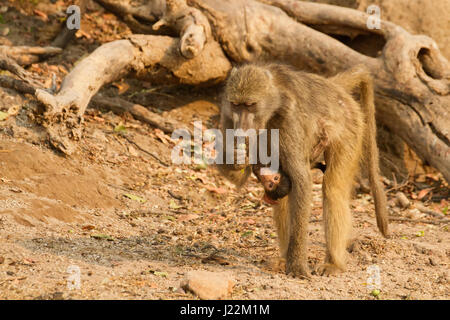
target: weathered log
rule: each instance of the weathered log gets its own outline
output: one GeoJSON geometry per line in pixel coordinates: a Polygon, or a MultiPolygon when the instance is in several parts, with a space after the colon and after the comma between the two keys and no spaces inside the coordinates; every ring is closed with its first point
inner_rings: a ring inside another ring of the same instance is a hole
{"type": "Polygon", "coordinates": [[[128,2],[119,0],[94,0],[99,4],[119,17],[127,24],[134,33],[157,34],[165,34],[169,33],[168,29],[163,28],[157,32],[152,28],[153,24],[158,21],[165,11],[165,0],[157,0],[147,1],[146,6],[133,7],[128,2]]]}
{"type": "MultiPolygon", "coordinates": [[[[315,66],[320,65],[326,68],[323,73],[334,73],[343,69],[333,69],[331,61],[345,68],[354,61],[365,64],[371,70],[375,80],[376,92],[377,120],[401,137],[418,155],[422,160],[438,169],[449,182],[450,180],[450,64],[440,52],[436,44],[431,38],[420,35],[411,35],[402,28],[389,22],[381,21],[380,29],[367,29],[368,14],[354,10],[329,5],[288,0],[262,0],[266,3],[277,6],[302,23],[316,25],[332,25],[367,33],[382,34],[387,41],[379,58],[373,58],[362,55],[345,46],[332,46],[328,43],[339,41],[330,38],[326,43],[316,42],[314,46],[305,46],[306,55],[316,57],[317,53],[326,53],[326,59],[319,55],[311,65],[315,66]]],[[[300,61],[306,60],[301,56],[300,61]]]]}
{"type": "MultiPolygon", "coordinates": [[[[364,64],[373,74],[376,90],[377,120],[401,137],[425,162],[435,167],[450,181],[450,112],[450,67],[448,61],[442,56],[433,40],[428,37],[412,35],[397,25],[381,20],[381,29],[368,29],[366,23],[370,16],[359,11],[328,5],[289,0],[229,0],[188,0],[181,12],[175,10],[178,16],[189,15],[193,8],[197,8],[196,14],[204,15],[209,25],[212,31],[212,37],[208,38],[206,28],[199,28],[195,18],[186,20],[194,33],[203,30],[205,37],[194,37],[199,54],[191,59],[186,59],[191,56],[180,54],[183,42],[173,38],[142,35],[104,45],[76,66],[66,78],[59,93],[55,96],[37,91],[37,98],[46,104],[49,113],[57,113],[72,107],[80,117],[92,96],[104,83],[114,80],[129,71],[134,71],[139,76],[147,75],[153,83],[175,82],[196,85],[222,81],[230,66],[221,49],[235,62],[262,60],[281,60],[307,70],[325,75],[333,75],[356,64],[364,64]],[[359,53],[326,33],[335,34],[338,29],[343,34],[372,34],[383,37],[386,42],[380,55],[376,58],[359,53]]],[[[171,12],[169,5],[162,15],[159,11],[154,17],[162,17],[164,24],[170,26],[182,37],[185,31],[190,29],[185,25],[181,28],[170,16],[171,12]]],[[[180,4],[184,0],[166,2],[180,4]]]]}
{"type": "Polygon", "coordinates": [[[101,46],[76,66],[64,80],[57,95],[53,95],[43,90],[36,90],[36,96],[46,107],[46,113],[49,120],[54,116],[62,112],[67,113],[71,108],[78,116],[82,116],[91,98],[103,85],[121,77],[133,70],[138,77],[149,78],[152,82],[168,84],[213,84],[223,81],[231,67],[219,45],[213,41],[207,43],[201,53],[193,59],[187,59],[179,53],[180,39],[163,36],[141,35],[132,35],[128,39],[114,41],[101,46]]]}

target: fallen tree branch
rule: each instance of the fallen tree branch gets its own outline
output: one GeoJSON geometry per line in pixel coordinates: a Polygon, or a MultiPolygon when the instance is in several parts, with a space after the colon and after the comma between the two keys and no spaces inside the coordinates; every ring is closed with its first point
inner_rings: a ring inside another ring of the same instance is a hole
{"type": "Polygon", "coordinates": [[[3,87],[15,90],[21,93],[31,94],[34,95],[36,90],[33,86],[26,82],[22,80],[15,79],[11,77],[7,76],[0,75],[0,87],[3,87]]]}
{"type": "Polygon", "coordinates": [[[153,25],[153,29],[157,30],[162,26],[168,26],[176,30],[180,37],[180,50],[182,55],[187,58],[190,59],[198,55],[202,51],[205,44],[211,37],[211,29],[208,21],[201,11],[186,4],[186,0],[166,0],[166,9],[162,18],[158,22],[153,25]]]}
{"type": "Polygon", "coordinates": [[[62,48],[48,47],[41,47],[19,46],[0,46],[0,55],[2,54],[14,60],[20,65],[29,65],[39,61],[41,57],[45,56],[54,55],[58,54],[62,52],[62,48]]]}
{"type": "Polygon", "coordinates": [[[181,55],[179,50],[180,44],[180,39],[163,36],[141,35],[132,35],[128,39],[115,41],[103,45],[96,49],[91,55],[79,62],[62,83],[60,91],[55,95],[41,89],[37,89],[35,94],[37,99],[45,106],[44,120],[49,136],[50,143],[57,149],[68,155],[73,154],[74,148],[70,140],[79,140],[81,136],[81,129],[82,117],[90,100],[104,84],[111,82],[133,71],[139,77],[150,78],[153,83],[170,84],[213,84],[224,80],[231,66],[220,47],[215,41],[207,42],[203,50],[194,59],[187,59],[181,55]]]}
{"type": "Polygon", "coordinates": [[[179,54],[179,39],[162,36],[140,35],[132,35],[129,39],[110,42],[96,49],[90,56],[79,62],[62,83],[60,93],[53,95],[43,90],[36,90],[36,98],[46,106],[46,115],[50,124],[58,114],[74,111],[78,117],[82,116],[90,100],[102,85],[113,81],[127,74],[131,71],[135,72],[137,76],[146,79],[150,78],[153,83],[172,84],[213,84],[224,80],[231,67],[219,45],[215,41],[208,42],[200,54],[193,59],[188,60],[179,54]],[[97,75],[93,79],[92,75],[97,75]]]}
{"type": "Polygon", "coordinates": [[[432,220],[428,220],[414,219],[399,217],[394,217],[390,216],[389,221],[409,222],[414,223],[421,223],[428,224],[439,225],[443,223],[449,223],[450,221],[450,219],[432,220]]]}
{"type": "Polygon", "coordinates": [[[157,31],[152,28],[152,25],[160,19],[165,11],[165,0],[157,0],[147,1],[146,5],[135,7],[130,6],[127,2],[115,0],[93,0],[109,11],[113,13],[123,20],[130,28],[135,33],[166,35],[175,35],[170,28],[163,27],[157,31]]]}
{"type": "Polygon", "coordinates": [[[40,87],[42,83],[40,83],[34,79],[34,75],[31,74],[20,66],[12,59],[5,55],[0,53],[0,69],[5,70],[6,70],[17,76],[22,80],[34,86],[36,86],[40,87]]]}
{"type": "Polygon", "coordinates": [[[171,166],[170,165],[162,160],[157,156],[151,152],[147,150],[146,150],[140,146],[140,145],[135,142],[130,138],[125,135],[121,135],[122,137],[130,143],[134,144],[138,149],[145,153],[149,155],[162,164],[163,166],[167,167],[171,166]]]}
{"type": "Polygon", "coordinates": [[[283,10],[290,16],[303,23],[326,32],[328,30],[337,34],[348,35],[352,37],[359,34],[363,34],[374,33],[382,35],[387,35],[391,32],[395,33],[396,24],[385,21],[380,21],[380,28],[368,30],[367,23],[369,15],[363,12],[353,10],[348,8],[325,4],[292,0],[259,0],[260,2],[275,6],[283,10]]]}
{"type": "Polygon", "coordinates": [[[428,208],[427,208],[419,203],[416,203],[415,206],[417,209],[423,213],[442,219],[446,217],[445,216],[443,213],[436,212],[428,208]]]}
{"type": "Polygon", "coordinates": [[[171,133],[175,130],[182,127],[183,125],[174,120],[165,118],[160,115],[149,110],[143,106],[129,102],[119,98],[109,98],[101,97],[97,96],[94,96],[91,103],[97,108],[104,108],[112,111],[115,113],[122,114],[125,112],[129,112],[136,119],[148,124],[161,130],[166,133],[171,133]]]}
{"type": "Polygon", "coordinates": [[[150,1],[144,6],[134,8],[122,1],[110,0],[95,0],[101,5],[121,18],[130,28],[134,32],[139,33],[178,36],[180,37],[180,50],[182,55],[186,58],[190,59],[199,54],[208,40],[211,36],[211,28],[207,19],[200,10],[187,5],[185,0],[166,0],[150,1]]]}

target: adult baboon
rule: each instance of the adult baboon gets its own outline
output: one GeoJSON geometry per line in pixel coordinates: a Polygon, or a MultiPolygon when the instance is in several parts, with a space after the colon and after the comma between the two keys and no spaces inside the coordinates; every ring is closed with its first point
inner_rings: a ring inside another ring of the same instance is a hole
{"type": "MultiPolygon", "coordinates": [[[[317,159],[317,148],[326,136],[326,142],[323,146],[323,153],[326,166],[323,182],[323,210],[327,251],[325,263],[318,269],[319,274],[327,275],[346,270],[346,251],[351,230],[351,215],[349,205],[354,178],[362,160],[366,161],[375,207],[378,227],[383,235],[388,236],[388,218],[386,208],[386,197],[379,179],[378,154],[375,137],[374,99],[371,77],[362,65],[328,79],[317,75],[295,70],[293,67],[277,64],[248,64],[233,69],[227,81],[221,109],[221,129],[225,138],[225,129],[259,130],[264,129],[279,129],[279,156],[280,166],[291,181],[291,188],[288,196],[281,199],[274,207],[274,218],[278,233],[281,254],[286,260],[286,273],[296,276],[310,276],[307,264],[307,229],[311,210],[312,194],[311,167],[317,159]],[[355,88],[359,88],[361,104],[357,103],[350,92],[355,88]]],[[[251,164],[224,164],[218,165],[221,172],[238,186],[242,185],[251,173],[251,164]]]]}

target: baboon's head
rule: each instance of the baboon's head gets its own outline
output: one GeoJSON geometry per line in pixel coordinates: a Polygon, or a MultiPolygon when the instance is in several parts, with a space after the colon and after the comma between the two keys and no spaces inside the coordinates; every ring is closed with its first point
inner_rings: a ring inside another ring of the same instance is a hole
{"type": "Polygon", "coordinates": [[[266,123],[271,117],[276,107],[275,98],[275,88],[273,84],[273,77],[270,70],[261,66],[253,65],[245,65],[238,68],[233,68],[227,81],[225,89],[224,101],[222,107],[224,110],[233,121],[234,129],[241,129],[245,131],[249,129],[253,129],[257,130],[266,128],[266,123]]]}

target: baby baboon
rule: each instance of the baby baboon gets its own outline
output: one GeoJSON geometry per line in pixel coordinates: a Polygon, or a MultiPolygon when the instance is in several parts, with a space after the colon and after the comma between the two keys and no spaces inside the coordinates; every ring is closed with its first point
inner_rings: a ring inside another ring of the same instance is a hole
{"type": "MultiPolygon", "coordinates": [[[[367,165],[372,192],[375,204],[377,223],[382,234],[388,236],[388,218],[386,208],[386,198],[379,179],[378,154],[375,137],[374,99],[371,77],[362,65],[329,79],[316,75],[298,71],[289,66],[277,64],[249,64],[232,70],[226,84],[223,104],[221,110],[221,130],[232,129],[270,129],[279,129],[279,158],[281,167],[290,180],[291,186],[288,196],[281,199],[274,207],[274,218],[278,232],[281,254],[286,260],[286,272],[295,276],[309,276],[309,269],[307,263],[307,238],[312,199],[311,167],[317,159],[317,148],[324,140],[323,151],[326,168],[323,181],[323,210],[327,251],[325,263],[317,270],[321,274],[328,275],[344,270],[346,266],[346,250],[351,230],[351,217],[349,205],[353,183],[360,161],[364,158],[367,165]],[[350,93],[355,88],[360,88],[361,104],[357,103],[350,93]]],[[[239,186],[243,184],[251,173],[251,165],[232,165],[224,164],[219,166],[220,171],[239,186]]]]}
{"type": "Polygon", "coordinates": [[[262,175],[260,170],[263,166],[257,164],[252,166],[253,172],[258,179],[262,184],[264,188],[265,192],[263,200],[269,204],[274,205],[278,203],[277,200],[287,196],[291,189],[291,183],[290,179],[281,169],[277,172],[262,175]]]}
{"type": "MultiPolygon", "coordinates": [[[[264,166],[257,164],[252,166],[253,172],[259,181],[263,185],[265,192],[263,199],[266,203],[273,205],[278,203],[277,200],[287,196],[291,189],[291,183],[290,179],[282,169],[277,172],[263,175],[260,170],[264,166]]],[[[313,168],[320,169],[324,173],[326,169],[326,165],[322,162],[318,162],[314,164],[313,168]]]]}

